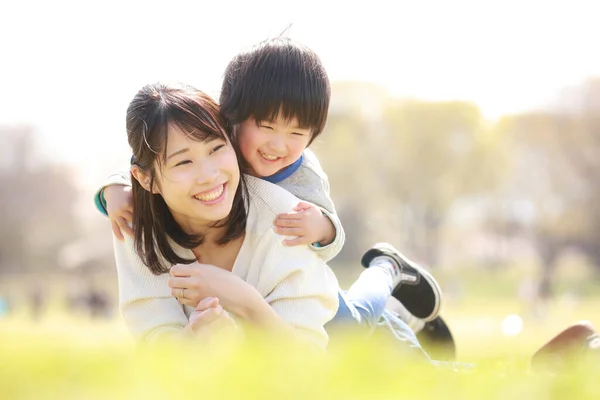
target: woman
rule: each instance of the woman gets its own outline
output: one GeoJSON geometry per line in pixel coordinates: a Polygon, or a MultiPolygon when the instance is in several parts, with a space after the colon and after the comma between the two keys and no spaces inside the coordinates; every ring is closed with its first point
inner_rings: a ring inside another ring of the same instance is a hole
{"type": "Polygon", "coordinates": [[[165,333],[206,332],[217,326],[233,326],[242,321],[254,326],[282,332],[306,341],[312,346],[324,349],[328,342],[323,325],[333,317],[337,308],[337,280],[327,265],[306,246],[282,246],[282,237],[273,231],[272,222],[277,214],[289,211],[299,201],[287,191],[262,180],[241,175],[235,152],[229,141],[224,121],[215,102],[202,92],[188,86],[152,84],[140,90],[129,105],[127,116],[128,141],[135,156],[131,171],[133,178],[134,240],[114,241],[119,283],[121,311],[129,330],[139,339],[153,340],[165,333]],[[181,288],[173,298],[169,285],[181,288]],[[200,303],[189,301],[193,299],[204,298],[200,303]]]}

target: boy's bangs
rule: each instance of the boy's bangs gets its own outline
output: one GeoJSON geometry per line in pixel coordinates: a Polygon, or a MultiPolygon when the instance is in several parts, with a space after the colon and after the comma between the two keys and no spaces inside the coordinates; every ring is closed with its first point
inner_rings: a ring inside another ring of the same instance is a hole
{"type": "Polygon", "coordinates": [[[289,76],[285,82],[271,84],[270,90],[260,90],[254,91],[254,98],[248,102],[248,114],[252,110],[251,116],[257,121],[274,121],[279,117],[287,121],[296,118],[300,128],[316,131],[321,131],[325,123],[327,114],[327,104],[323,96],[317,95],[317,91],[305,90],[294,90],[295,84],[289,81],[289,76]]]}
{"type": "MultiPolygon", "coordinates": [[[[294,119],[296,119],[299,129],[318,130],[321,124],[319,115],[315,115],[308,110],[303,109],[298,106],[296,102],[286,101],[288,102],[281,102],[268,109],[258,110],[252,117],[258,122],[274,122],[278,119],[283,119],[286,123],[290,123],[294,119]]],[[[303,102],[297,102],[301,104],[303,102]]]]}

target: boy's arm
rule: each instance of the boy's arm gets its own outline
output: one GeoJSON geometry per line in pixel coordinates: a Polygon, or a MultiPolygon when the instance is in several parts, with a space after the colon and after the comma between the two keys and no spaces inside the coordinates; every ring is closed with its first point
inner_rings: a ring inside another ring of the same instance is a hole
{"type": "Polygon", "coordinates": [[[321,247],[318,243],[310,245],[310,248],[314,251],[326,262],[327,262],[334,258],[341,250],[345,241],[345,232],[335,209],[334,204],[330,196],[329,183],[327,177],[325,176],[320,179],[320,186],[319,190],[315,192],[315,197],[313,203],[319,207],[324,215],[327,216],[333,225],[335,230],[335,236],[333,240],[330,244],[321,247]]]}
{"type": "Polygon", "coordinates": [[[323,214],[330,220],[335,230],[335,236],[332,242],[323,246],[318,243],[309,246],[314,251],[326,262],[334,258],[341,250],[345,241],[345,233],[338,215],[335,208],[334,203],[330,196],[330,187],[328,178],[316,156],[310,149],[306,149],[303,155],[303,161],[301,166],[292,176],[277,184],[293,194],[300,199],[318,206],[323,214]]]}
{"type": "Polygon", "coordinates": [[[104,197],[104,189],[109,186],[114,185],[118,185],[131,186],[131,178],[129,170],[125,171],[120,171],[116,173],[110,175],[105,183],[98,189],[94,195],[94,202],[97,210],[106,216],[108,216],[106,205],[106,201],[104,197]]]}

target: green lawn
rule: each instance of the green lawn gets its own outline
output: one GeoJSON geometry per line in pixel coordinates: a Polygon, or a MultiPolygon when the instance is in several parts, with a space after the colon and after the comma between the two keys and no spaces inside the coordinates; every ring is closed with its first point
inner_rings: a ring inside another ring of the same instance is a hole
{"type": "Polygon", "coordinates": [[[523,269],[510,269],[494,273],[473,271],[461,275],[461,287],[455,288],[456,271],[435,271],[446,295],[441,315],[446,319],[456,338],[459,360],[477,363],[478,369],[468,373],[439,370],[417,363],[388,343],[368,343],[352,337],[323,358],[297,352],[274,338],[266,342],[252,342],[252,346],[162,346],[151,350],[136,348],[118,316],[108,321],[95,322],[81,316],[66,316],[58,297],[42,321],[32,322],[25,309],[16,309],[12,315],[0,320],[0,399],[218,399],[237,398],[326,399],[425,398],[448,399],[600,399],[600,365],[590,365],[560,376],[528,372],[529,356],[542,344],[569,324],[586,318],[600,329],[600,288],[597,281],[582,278],[580,273],[562,276],[556,299],[540,305],[535,311],[518,297],[518,283],[523,269]],[[522,330],[513,337],[502,333],[502,321],[513,313],[522,317],[522,330]]]}
{"type": "Polygon", "coordinates": [[[529,354],[568,322],[593,311],[594,302],[590,300],[573,313],[559,304],[551,305],[559,318],[532,324],[526,319],[521,333],[513,337],[503,336],[499,325],[504,315],[512,307],[510,302],[481,301],[463,310],[460,304],[449,303],[445,314],[457,338],[460,360],[478,362],[479,368],[475,372],[461,373],[433,369],[413,361],[405,354],[396,351],[387,343],[364,343],[355,337],[325,357],[317,357],[298,352],[278,341],[252,342],[252,346],[215,345],[208,347],[185,345],[160,346],[151,350],[136,348],[118,319],[102,322],[93,322],[83,318],[70,318],[58,312],[37,323],[18,315],[0,321],[0,392],[3,399],[172,399],[276,398],[310,399],[333,398],[351,399],[398,398],[516,399],[600,398],[600,366],[557,377],[527,372],[529,354]]]}

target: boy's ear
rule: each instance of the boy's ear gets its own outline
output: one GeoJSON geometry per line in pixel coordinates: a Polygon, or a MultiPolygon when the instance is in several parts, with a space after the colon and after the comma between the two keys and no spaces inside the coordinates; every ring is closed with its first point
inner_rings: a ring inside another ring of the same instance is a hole
{"type": "Polygon", "coordinates": [[[149,174],[147,173],[141,168],[136,164],[132,165],[130,170],[132,175],[146,191],[148,191],[154,194],[158,194],[159,192],[157,185],[151,185],[154,187],[150,188],[151,180],[149,174]]]}

